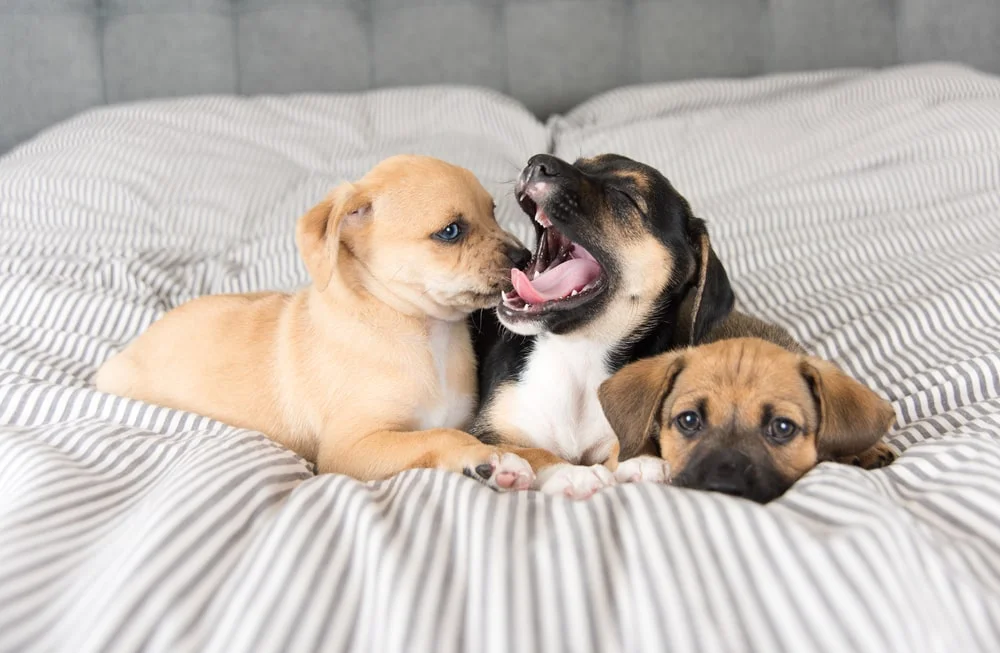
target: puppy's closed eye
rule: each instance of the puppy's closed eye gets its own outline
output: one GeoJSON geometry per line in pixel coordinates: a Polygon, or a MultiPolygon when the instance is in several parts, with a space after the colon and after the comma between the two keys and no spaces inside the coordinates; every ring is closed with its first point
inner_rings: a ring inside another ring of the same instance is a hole
{"type": "Polygon", "coordinates": [[[639,195],[638,197],[631,192],[618,188],[612,186],[612,190],[621,197],[637,211],[641,217],[645,218],[647,216],[648,208],[645,201],[639,195]]]}

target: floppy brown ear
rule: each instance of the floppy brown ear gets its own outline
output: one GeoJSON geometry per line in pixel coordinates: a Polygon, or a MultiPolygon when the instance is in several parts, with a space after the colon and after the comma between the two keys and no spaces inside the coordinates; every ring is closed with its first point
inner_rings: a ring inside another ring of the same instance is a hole
{"type": "Polygon", "coordinates": [[[895,414],[890,404],[866,386],[847,375],[832,363],[807,356],[800,365],[800,370],[810,388],[818,409],[819,421],[817,432],[817,446],[819,458],[823,460],[859,454],[878,443],[887,432],[895,419],[895,414]]]}
{"type": "Polygon", "coordinates": [[[647,441],[658,433],[661,406],[684,366],[683,352],[673,351],[653,357],[642,359],[627,365],[601,384],[598,391],[598,396],[606,417],[619,439],[621,458],[628,458],[639,452],[647,441]]]}
{"type": "Polygon", "coordinates": [[[321,202],[311,209],[298,220],[296,231],[296,244],[314,283],[320,291],[325,290],[336,267],[339,248],[341,228],[345,219],[349,216],[360,216],[370,210],[370,200],[353,184],[346,182],[336,188],[321,202]]]}
{"type": "Polygon", "coordinates": [[[692,217],[689,221],[688,230],[688,238],[695,250],[696,262],[695,286],[685,303],[689,303],[690,309],[681,312],[681,319],[687,323],[680,325],[682,332],[687,334],[688,338],[684,344],[693,346],[700,343],[709,332],[713,328],[729,315],[733,308],[735,297],[726,270],[712,248],[706,225],[702,219],[692,217]]]}

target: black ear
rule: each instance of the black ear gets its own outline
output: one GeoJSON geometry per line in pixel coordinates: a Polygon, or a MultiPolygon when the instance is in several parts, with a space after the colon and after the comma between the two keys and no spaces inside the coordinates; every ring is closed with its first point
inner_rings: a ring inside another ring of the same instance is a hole
{"type": "Polygon", "coordinates": [[[687,335],[687,341],[679,344],[692,345],[699,344],[711,330],[729,315],[733,308],[735,297],[725,269],[712,247],[705,222],[699,218],[691,217],[688,224],[688,240],[694,250],[696,267],[693,288],[684,299],[685,309],[681,311],[680,331],[687,335]]]}

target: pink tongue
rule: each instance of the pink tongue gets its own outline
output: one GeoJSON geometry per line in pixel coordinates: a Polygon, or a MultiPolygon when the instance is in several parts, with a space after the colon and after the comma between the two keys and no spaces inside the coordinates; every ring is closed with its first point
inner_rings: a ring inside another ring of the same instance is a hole
{"type": "Polygon", "coordinates": [[[584,258],[579,258],[566,261],[530,280],[524,272],[515,268],[511,270],[511,280],[518,295],[528,304],[537,304],[566,297],[574,290],[580,290],[600,277],[601,268],[596,261],[584,258]]]}

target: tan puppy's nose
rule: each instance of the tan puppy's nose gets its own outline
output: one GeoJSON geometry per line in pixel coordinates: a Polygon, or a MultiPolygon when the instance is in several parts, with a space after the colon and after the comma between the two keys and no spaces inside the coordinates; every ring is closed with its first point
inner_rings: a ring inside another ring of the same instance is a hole
{"type": "Polygon", "coordinates": [[[507,247],[507,256],[511,263],[511,266],[515,268],[522,269],[527,265],[531,258],[532,254],[530,251],[519,245],[512,245],[507,247]]]}

